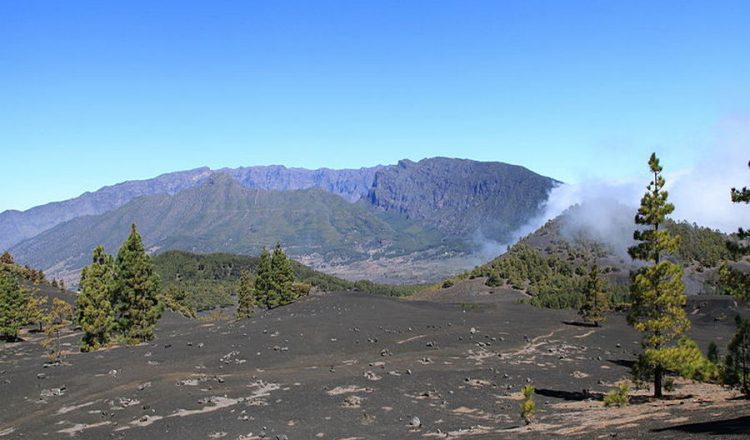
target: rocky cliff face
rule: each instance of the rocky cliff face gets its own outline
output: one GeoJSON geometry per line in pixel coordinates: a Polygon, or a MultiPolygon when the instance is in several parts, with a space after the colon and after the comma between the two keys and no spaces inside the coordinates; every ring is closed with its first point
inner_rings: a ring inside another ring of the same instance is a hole
{"type": "Polygon", "coordinates": [[[559,183],[553,179],[536,174],[523,167],[494,162],[481,162],[442,158],[433,158],[416,162],[401,160],[397,166],[381,169],[375,175],[374,183],[367,197],[371,204],[387,211],[395,211],[412,219],[423,221],[451,234],[469,234],[478,233],[487,238],[501,241],[507,239],[511,233],[537,215],[550,190],[559,183]]]}
{"type": "Polygon", "coordinates": [[[319,188],[331,193],[338,195],[351,202],[355,202],[367,194],[372,185],[376,172],[387,167],[379,166],[369,168],[334,170],[325,168],[314,170],[299,168],[288,168],[281,166],[258,166],[256,167],[243,167],[235,169],[226,169],[217,171],[230,175],[247,188],[252,188],[281,191],[315,188],[319,188]]]}

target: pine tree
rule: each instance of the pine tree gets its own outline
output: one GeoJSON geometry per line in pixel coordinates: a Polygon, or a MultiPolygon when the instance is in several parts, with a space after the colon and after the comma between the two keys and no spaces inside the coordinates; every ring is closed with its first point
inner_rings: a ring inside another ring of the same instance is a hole
{"type": "Polygon", "coordinates": [[[238,294],[238,305],[236,313],[236,319],[244,319],[250,317],[253,311],[255,295],[252,276],[249,271],[242,271],[240,275],[238,294]]]}
{"type": "Polygon", "coordinates": [[[279,300],[279,305],[286,305],[292,303],[297,299],[294,291],[292,287],[295,277],[291,262],[280,245],[277,241],[271,260],[272,283],[274,289],[277,293],[279,300]]]}
{"type": "Polygon", "coordinates": [[[727,348],[727,353],[724,364],[724,383],[728,385],[738,387],[745,395],[750,396],[750,319],[744,318],[737,316],[736,321],[737,330],[727,348]]]}
{"type": "Polygon", "coordinates": [[[0,263],[9,265],[13,265],[15,264],[13,259],[11,255],[8,251],[6,251],[1,255],[0,256],[0,263]]]}
{"type": "MultiPolygon", "coordinates": [[[[722,283],[726,291],[736,297],[746,299],[750,299],[750,275],[733,268],[729,264],[724,263],[721,268],[720,274],[722,283]]],[[[738,242],[731,241],[727,245],[734,258],[740,258],[746,255],[750,255],[750,245],[743,244],[742,240],[746,240],[750,239],[750,231],[740,227],[737,232],[738,242]]],[[[750,188],[744,187],[739,190],[735,188],[731,188],[731,199],[733,203],[750,203],[750,188]]],[[[750,163],[747,164],[750,168],[750,163]]]]}
{"type": "MultiPolygon", "coordinates": [[[[735,188],[731,188],[731,198],[734,203],[750,203],[750,190],[748,187],[744,187],[739,190],[735,188]]],[[[740,227],[739,234],[741,239],[745,239],[750,238],[750,230],[745,230],[740,227]]],[[[748,162],[748,167],[750,167],[750,162],[748,162]]]]}
{"type": "Polygon", "coordinates": [[[93,250],[92,264],[84,268],[81,275],[80,290],[76,303],[77,321],[84,333],[81,344],[81,351],[94,351],[110,343],[111,334],[114,326],[114,310],[112,304],[115,284],[114,275],[115,268],[113,259],[110,255],[106,254],[103,246],[98,246],[93,250]]]}
{"type": "Polygon", "coordinates": [[[21,288],[15,275],[8,270],[0,267],[0,337],[10,341],[16,341],[20,329],[28,320],[28,312],[27,305],[29,301],[29,296],[27,292],[21,288]]]}
{"type": "Polygon", "coordinates": [[[591,268],[589,275],[584,288],[584,300],[580,309],[579,314],[585,322],[593,322],[595,326],[599,326],[600,323],[606,319],[606,313],[609,309],[609,299],[605,287],[605,283],[599,273],[598,267],[595,263],[591,268]]]}
{"type": "Polygon", "coordinates": [[[161,307],[158,300],[159,280],[150,257],[146,252],[141,238],[134,223],[131,227],[131,233],[118,252],[115,268],[115,307],[117,319],[116,328],[129,341],[137,343],[153,339],[155,325],[161,314],[161,307]]]}
{"type": "Polygon", "coordinates": [[[271,303],[275,303],[277,299],[271,298],[272,280],[271,255],[264,246],[260,255],[260,260],[256,276],[254,282],[254,287],[256,298],[256,303],[264,307],[268,308],[272,307],[271,303]]]}
{"type": "Polygon", "coordinates": [[[645,261],[652,264],[640,268],[633,274],[630,292],[632,305],[627,320],[637,330],[644,333],[642,344],[646,352],[647,358],[656,360],[653,366],[654,392],[655,397],[662,397],[662,382],[664,367],[659,360],[659,351],[666,349],[689,328],[690,323],[683,307],[686,302],[685,287],[682,278],[683,271],[680,266],[663,258],[664,254],[675,253],[679,244],[679,236],[673,236],[665,229],[660,229],[669,214],[673,212],[674,206],[667,202],[668,192],[664,190],[665,181],[661,174],[662,168],[656,155],[652,154],[649,161],[649,168],[654,177],[641,201],[641,205],[635,218],[635,222],[639,227],[634,234],[634,238],[638,243],[628,250],[631,258],[645,261]]]}
{"type": "Polygon", "coordinates": [[[45,306],[48,304],[48,297],[35,295],[30,295],[26,307],[26,318],[25,320],[27,324],[37,324],[39,328],[39,332],[43,330],[45,306]]]}
{"type": "Polygon", "coordinates": [[[46,337],[42,344],[48,350],[48,357],[50,361],[55,362],[59,361],[61,354],[60,334],[67,324],[73,313],[73,309],[71,305],[64,301],[58,298],[53,298],[51,307],[45,317],[45,333],[46,337]]]}

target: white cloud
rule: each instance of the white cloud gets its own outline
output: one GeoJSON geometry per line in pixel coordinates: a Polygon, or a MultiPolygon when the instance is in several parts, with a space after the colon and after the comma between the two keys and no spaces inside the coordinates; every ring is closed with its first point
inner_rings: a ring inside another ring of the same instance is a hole
{"type": "Polygon", "coordinates": [[[747,164],[750,159],[750,118],[737,117],[725,119],[718,126],[713,141],[704,150],[698,162],[692,168],[678,173],[669,180],[670,199],[677,206],[673,218],[682,219],[726,232],[735,232],[739,226],[750,227],[750,205],[731,203],[730,188],[737,187],[750,186],[750,169],[747,164]]]}

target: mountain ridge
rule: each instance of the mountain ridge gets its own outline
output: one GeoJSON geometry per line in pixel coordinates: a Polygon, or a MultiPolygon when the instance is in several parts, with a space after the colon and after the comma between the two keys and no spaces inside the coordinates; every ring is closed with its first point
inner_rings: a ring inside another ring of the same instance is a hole
{"type": "MultiPolygon", "coordinates": [[[[435,157],[423,159],[417,162],[406,159],[400,161],[395,165],[379,165],[354,169],[341,169],[319,168],[314,170],[276,165],[213,169],[205,167],[162,174],[150,179],[132,180],[102,187],[95,191],[88,191],[75,198],[53,202],[23,210],[7,210],[0,213],[0,250],[8,249],[57,225],[84,215],[98,215],[111,211],[140,196],[159,194],[172,194],[198,185],[210,176],[219,173],[228,174],[240,182],[244,187],[285,191],[317,187],[338,195],[352,203],[365,197],[383,210],[391,210],[390,199],[401,196],[392,192],[386,193],[373,186],[378,182],[387,181],[393,174],[400,175],[398,169],[407,168],[411,171],[421,169],[423,175],[420,182],[433,185],[441,180],[449,180],[451,172],[444,169],[437,175],[430,175],[430,170],[434,171],[440,167],[430,166],[437,163],[444,168],[448,163],[462,169],[469,167],[522,170],[541,178],[542,193],[560,182],[532,172],[526,168],[501,162],[482,162],[465,159],[435,157]],[[546,178],[550,183],[542,182],[546,178]]],[[[422,210],[417,210],[417,218],[424,220],[429,217],[422,210]]],[[[538,194],[531,198],[531,205],[536,203],[542,197],[538,194]]],[[[392,189],[403,191],[408,188],[397,184],[392,189]]],[[[478,220],[474,219],[470,223],[475,226],[478,220]]]]}
{"type": "Polygon", "coordinates": [[[275,166],[214,170],[204,168],[163,176],[158,180],[129,183],[103,190],[104,203],[88,207],[83,217],[68,213],[55,224],[45,224],[46,229],[13,245],[10,250],[21,261],[40,267],[53,276],[70,276],[86,262],[93,247],[102,243],[110,249],[120,243],[115,239],[133,223],[137,224],[152,252],[176,249],[194,252],[223,252],[257,254],[261,247],[281,241],[293,257],[313,267],[346,278],[400,283],[431,282],[476,265],[480,244],[478,236],[498,242],[509,242],[514,230],[540,215],[550,192],[560,182],[515,165],[445,158],[429,158],[418,162],[400,161],[397,165],[337,171],[293,169],[275,166]],[[123,187],[127,190],[111,197],[108,193],[123,187]]]}
{"type": "Polygon", "coordinates": [[[88,191],[75,198],[53,202],[23,210],[7,210],[0,213],[0,249],[8,249],[26,239],[31,238],[61,223],[81,216],[102,214],[117,208],[134,199],[143,195],[172,194],[198,185],[209,176],[219,173],[229,174],[242,181],[245,186],[252,188],[286,190],[304,189],[316,186],[330,188],[330,192],[339,192],[346,200],[353,201],[359,198],[354,196],[355,192],[362,192],[358,185],[349,186],[336,184],[338,175],[348,177],[354,181],[359,182],[368,175],[381,166],[367,168],[335,170],[323,168],[312,170],[301,168],[288,168],[282,165],[213,169],[206,167],[201,167],[189,170],[164,173],[150,179],[130,180],[102,187],[95,191],[88,191]],[[269,179],[268,176],[276,174],[277,179],[269,179]],[[288,182],[281,186],[279,182],[288,182]]]}
{"type": "Polygon", "coordinates": [[[131,223],[136,223],[149,250],[156,253],[166,249],[205,253],[217,251],[252,255],[259,253],[261,248],[281,241],[291,256],[322,254],[326,261],[355,261],[386,254],[400,255],[441,246],[442,236],[415,222],[376,210],[364,203],[349,203],[342,198],[318,188],[280,192],[247,188],[226,174],[217,174],[207,179],[200,185],[172,195],[159,194],[139,197],[114,210],[100,215],[80,217],[61,224],[11,248],[11,253],[20,261],[32,263],[59,277],[75,272],[88,262],[92,248],[100,244],[110,251],[116,249],[131,223]]]}

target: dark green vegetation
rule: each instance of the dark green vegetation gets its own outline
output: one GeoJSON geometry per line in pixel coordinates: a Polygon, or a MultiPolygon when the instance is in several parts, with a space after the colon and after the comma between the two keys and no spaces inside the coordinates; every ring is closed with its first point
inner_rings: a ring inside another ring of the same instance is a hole
{"type": "MultiPolygon", "coordinates": [[[[170,296],[178,295],[183,298],[180,302],[192,310],[201,311],[234,304],[240,285],[241,274],[245,271],[250,273],[253,278],[257,272],[260,262],[260,257],[228,254],[224,253],[206,254],[198,254],[182,251],[168,251],[155,257],[154,262],[165,292],[171,292],[170,296]]],[[[391,296],[405,296],[422,289],[427,286],[400,286],[376,284],[369,281],[348,281],[319,272],[292,260],[291,265],[296,280],[322,291],[356,291],[391,296]]]]}
{"type": "MultiPolygon", "coordinates": [[[[750,396],[750,319],[736,316],[736,332],[728,346],[728,351],[725,361],[724,380],[727,384],[739,387],[746,396],[750,396]]],[[[735,296],[747,300],[750,296],[750,275],[725,265],[722,268],[722,281],[728,285],[735,296]]],[[[747,241],[750,237],[750,232],[740,227],[738,231],[739,238],[746,241],[737,243],[730,243],[729,247],[734,256],[742,256],[750,254],[750,246],[747,245],[747,241]]],[[[750,203],[750,189],[744,187],[739,190],[735,188],[731,188],[731,198],[734,203],[750,203]]]]}
{"type": "MultiPolygon", "coordinates": [[[[750,274],[747,270],[743,271],[726,264],[721,267],[720,276],[720,284],[724,288],[731,294],[739,298],[750,299],[750,274]]],[[[735,242],[731,242],[728,247],[734,260],[750,255],[750,244],[747,243],[750,239],[750,231],[740,227],[737,233],[739,240],[735,242]]],[[[750,189],[744,187],[739,190],[735,188],[731,188],[731,198],[734,203],[750,203],[750,189]]],[[[750,163],[747,164],[750,168],[750,163]]]]}
{"type": "Polygon", "coordinates": [[[133,224],[129,236],[119,249],[115,262],[113,299],[116,321],[116,330],[128,340],[140,342],[153,339],[155,325],[161,314],[161,307],[157,296],[159,289],[159,278],[154,269],[152,259],[146,252],[140,235],[133,224]]]}
{"type": "Polygon", "coordinates": [[[152,259],[145,251],[140,234],[133,223],[130,235],[122,244],[115,259],[105,253],[103,246],[97,246],[93,252],[92,264],[83,269],[81,294],[76,299],[77,319],[84,333],[81,346],[82,351],[96,350],[111,343],[112,336],[116,336],[121,342],[135,344],[153,339],[156,324],[162,313],[162,307],[159,296],[159,278],[154,269],[152,259]]]}
{"type": "Polygon", "coordinates": [[[727,354],[724,361],[724,384],[738,387],[744,394],[750,396],[750,319],[737,316],[736,321],[737,330],[727,348],[727,354]]]}
{"type": "Polygon", "coordinates": [[[81,345],[81,351],[96,350],[108,344],[115,324],[113,302],[115,298],[114,292],[115,286],[115,265],[112,257],[105,253],[103,246],[99,246],[93,250],[92,264],[83,269],[80,284],[80,291],[76,299],[77,321],[84,333],[81,345]]]}
{"type": "Polygon", "coordinates": [[[590,270],[588,278],[583,291],[584,300],[579,310],[579,314],[585,322],[592,322],[596,326],[606,319],[606,314],[609,309],[609,299],[606,290],[604,281],[600,275],[597,264],[593,264],[590,270]]]}
{"type": "Polygon", "coordinates": [[[27,265],[23,266],[20,265],[15,262],[11,254],[6,250],[0,257],[0,269],[4,270],[13,274],[17,277],[35,285],[48,283],[43,271],[31,267],[27,265]]]}
{"type": "MultiPolygon", "coordinates": [[[[533,305],[550,308],[573,308],[580,309],[584,302],[584,290],[589,272],[588,263],[608,255],[605,246],[593,241],[585,240],[577,240],[571,243],[562,238],[553,240],[549,246],[542,250],[530,245],[533,236],[529,236],[510,248],[508,252],[488,263],[476,268],[472,271],[456,278],[467,278],[487,277],[487,285],[494,286],[506,285],[525,292],[532,296],[530,301],[533,305]]],[[[609,296],[608,302],[614,305],[622,302],[625,295],[626,287],[615,282],[615,277],[620,270],[617,266],[605,266],[601,271],[606,278],[605,289],[609,296]]],[[[533,235],[547,236],[554,231],[558,231],[560,218],[549,222],[533,235]]]]}
{"type": "Polygon", "coordinates": [[[648,264],[637,269],[631,276],[630,307],[628,314],[628,321],[635,329],[643,334],[642,343],[644,350],[641,360],[653,374],[655,397],[662,397],[662,378],[669,365],[667,361],[673,357],[673,342],[688,330],[690,323],[684,309],[687,299],[682,278],[683,272],[680,265],[665,259],[665,255],[673,254],[677,251],[680,237],[660,227],[674,210],[674,205],[668,202],[668,192],[664,189],[665,181],[662,175],[663,170],[656,155],[652,154],[648,162],[653,178],[641,200],[641,205],[635,218],[636,229],[634,233],[635,244],[627,250],[633,259],[643,261],[648,264]]]}
{"type": "Polygon", "coordinates": [[[291,262],[278,242],[271,255],[265,247],[260,256],[260,260],[254,282],[255,304],[270,309],[280,306],[291,304],[301,296],[309,293],[311,286],[295,282],[295,276],[291,262]]]}
{"type": "Polygon", "coordinates": [[[256,303],[255,296],[255,283],[251,273],[246,270],[241,271],[237,296],[237,309],[235,314],[237,319],[244,319],[249,317],[252,315],[254,307],[256,303]]]}
{"type": "Polygon", "coordinates": [[[27,317],[26,312],[29,299],[28,293],[21,287],[15,274],[12,273],[4,268],[0,268],[0,338],[10,340],[15,340],[21,327],[27,322],[27,317]]]}

